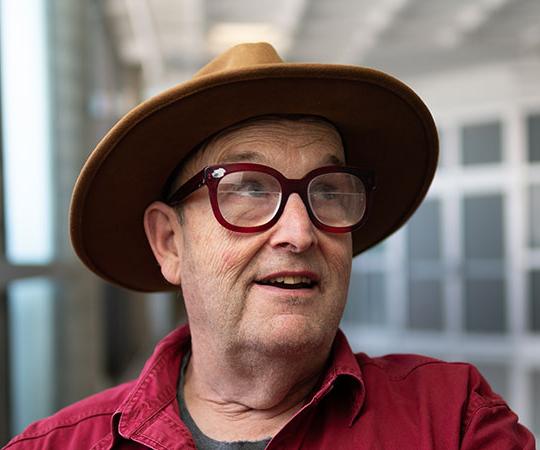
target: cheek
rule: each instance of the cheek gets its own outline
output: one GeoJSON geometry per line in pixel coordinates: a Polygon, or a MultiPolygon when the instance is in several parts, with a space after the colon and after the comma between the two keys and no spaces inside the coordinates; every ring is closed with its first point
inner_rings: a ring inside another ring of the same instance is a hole
{"type": "Polygon", "coordinates": [[[326,251],[325,252],[329,265],[335,266],[335,268],[350,268],[352,264],[352,237],[349,232],[346,234],[328,234],[325,236],[328,240],[325,246],[326,251]]]}
{"type": "Polygon", "coordinates": [[[226,240],[228,242],[221,247],[223,251],[221,257],[222,266],[224,271],[232,274],[241,272],[249,265],[257,251],[256,247],[247,245],[243,239],[236,237],[235,238],[226,240]]]}
{"type": "Polygon", "coordinates": [[[193,275],[199,278],[204,277],[201,281],[203,285],[218,285],[221,292],[231,289],[241,276],[245,273],[259,246],[252,242],[253,238],[244,234],[232,232],[222,227],[212,216],[205,222],[193,223],[186,223],[186,230],[190,230],[186,235],[186,253],[188,259],[187,263],[193,275]]]}
{"type": "Polygon", "coordinates": [[[334,288],[338,290],[338,292],[343,291],[347,293],[350,276],[352,264],[352,238],[348,235],[328,235],[331,239],[324,247],[324,253],[327,263],[327,267],[329,271],[329,276],[332,281],[334,288]]]}

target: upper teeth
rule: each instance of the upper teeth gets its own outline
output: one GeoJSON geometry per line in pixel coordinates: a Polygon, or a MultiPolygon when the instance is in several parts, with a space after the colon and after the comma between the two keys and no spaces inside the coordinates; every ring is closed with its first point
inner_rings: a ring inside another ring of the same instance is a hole
{"type": "Polygon", "coordinates": [[[307,283],[307,284],[311,283],[311,279],[307,277],[303,276],[286,276],[284,277],[278,277],[267,280],[272,283],[296,284],[303,283],[307,283]]]}

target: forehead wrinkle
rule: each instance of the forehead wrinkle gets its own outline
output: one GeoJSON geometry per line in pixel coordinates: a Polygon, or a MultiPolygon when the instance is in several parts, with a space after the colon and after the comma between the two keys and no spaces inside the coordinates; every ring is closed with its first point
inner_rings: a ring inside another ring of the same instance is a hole
{"type": "Polygon", "coordinates": [[[250,161],[259,162],[266,162],[266,158],[264,154],[253,151],[241,151],[239,152],[234,152],[231,154],[217,159],[216,163],[239,162],[252,162],[250,161]]]}
{"type": "MultiPolygon", "coordinates": [[[[203,166],[219,162],[221,158],[229,158],[225,155],[232,145],[252,146],[254,150],[264,144],[259,141],[261,137],[267,138],[276,145],[283,145],[286,140],[287,150],[291,148],[291,138],[296,139],[310,135],[317,134],[308,143],[298,144],[296,148],[304,148],[318,143],[326,138],[332,143],[332,147],[339,151],[339,156],[329,154],[324,158],[331,164],[343,165],[345,155],[341,136],[338,130],[331,124],[324,121],[316,122],[312,121],[306,122],[298,122],[284,118],[263,118],[231,129],[226,129],[214,136],[187,161],[181,169],[173,185],[177,187],[203,166]],[[243,134],[250,130],[256,130],[258,134],[243,135],[240,143],[233,142],[239,132],[243,134]],[[260,125],[272,125],[272,129],[260,125]],[[336,141],[331,138],[332,134],[336,141]],[[218,146],[222,147],[215,150],[218,146]]],[[[262,162],[268,158],[261,151],[262,162]]],[[[246,154],[251,151],[245,149],[246,154]]]]}
{"type": "MultiPolygon", "coordinates": [[[[215,163],[224,163],[245,162],[249,162],[264,163],[268,164],[268,160],[265,154],[251,151],[246,151],[244,152],[234,153],[218,159],[215,163]]],[[[344,161],[338,157],[333,154],[327,153],[329,154],[324,155],[321,161],[323,164],[344,166],[344,161]]]]}
{"type": "Polygon", "coordinates": [[[315,137],[311,140],[302,144],[296,146],[296,148],[304,148],[309,147],[315,144],[319,143],[324,140],[325,137],[327,137],[327,135],[322,135],[318,137],[315,137]]]}
{"type": "MultiPolygon", "coordinates": [[[[335,129],[324,124],[310,124],[310,130],[303,126],[299,131],[292,128],[301,128],[294,123],[283,123],[275,122],[272,129],[261,128],[255,123],[240,129],[235,130],[217,137],[209,143],[207,150],[218,149],[213,161],[207,161],[211,163],[233,160],[266,160],[266,152],[274,146],[280,147],[288,152],[292,149],[299,149],[308,148],[317,144],[322,143],[326,140],[330,143],[329,148],[336,149],[342,152],[343,148],[340,135],[335,129]],[[250,128],[256,128],[256,134],[238,136],[240,132],[244,133],[250,128]],[[237,154],[225,155],[230,151],[234,152],[237,148],[241,148],[237,154]],[[328,134],[330,130],[336,139],[334,142],[328,134]],[[306,142],[303,142],[306,137],[313,138],[306,142]],[[250,146],[253,150],[244,149],[250,146]]],[[[342,159],[330,154],[328,158],[332,162],[343,163],[342,159]]]]}

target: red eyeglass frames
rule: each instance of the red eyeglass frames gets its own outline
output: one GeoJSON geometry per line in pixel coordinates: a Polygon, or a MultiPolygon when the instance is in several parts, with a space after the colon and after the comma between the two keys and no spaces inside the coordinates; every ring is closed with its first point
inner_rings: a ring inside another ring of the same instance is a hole
{"type": "Polygon", "coordinates": [[[203,186],[207,186],[214,215],[221,225],[233,231],[247,233],[264,231],[273,226],[279,219],[291,194],[296,193],[300,196],[314,225],[327,232],[338,233],[350,232],[360,227],[366,221],[371,192],[375,189],[374,172],[343,166],[327,166],[318,168],[309,172],[302,179],[289,179],[275,169],[264,165],[251,163],[233,163],[208,166],[192,177],[171,195],[165,202],[171,206],[176,206],[192,193],[203,186]]]}

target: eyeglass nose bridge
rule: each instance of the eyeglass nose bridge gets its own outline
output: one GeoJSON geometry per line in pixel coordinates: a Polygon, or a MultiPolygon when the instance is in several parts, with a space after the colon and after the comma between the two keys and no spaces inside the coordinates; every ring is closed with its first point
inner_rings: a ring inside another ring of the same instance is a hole
{"type": "Polygon", "coordinates": [[[271,221],[274,224],[278,222],[284,211],[290,196],[295,193],[298,194],[313,225],[319,228],[319,222],[313,212],[309,201],[308,188],[312,178],[306,179],[307,178],[295,179],[287,179],[277,178],[280,184],[281,192],[280,204],[274,216],[271,221]]]}

